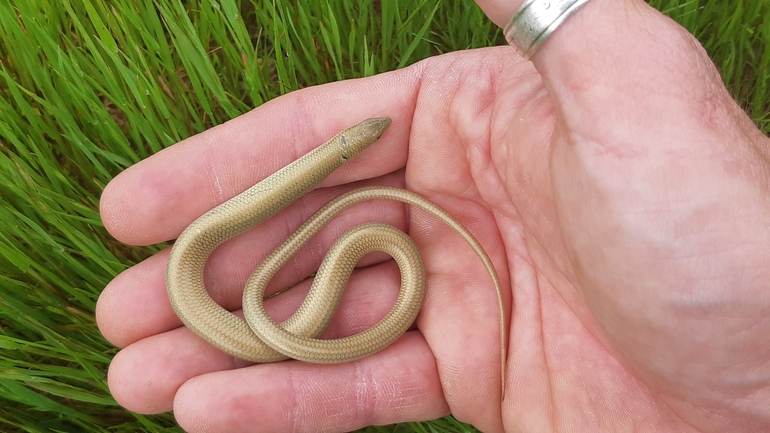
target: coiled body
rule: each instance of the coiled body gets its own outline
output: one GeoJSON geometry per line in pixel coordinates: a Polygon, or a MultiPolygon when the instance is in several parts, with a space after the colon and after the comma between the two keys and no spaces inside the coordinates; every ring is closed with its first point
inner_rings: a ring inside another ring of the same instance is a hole
{"type": "Polygon", "coordinates": [[[341,132],[325,143],[244,192],[211,210],[192,223],[176,240],[168,261],[167,284],[169,298],[180,319],[197,334],[216,347],[233,356],[255,362],[269,362],[292,358],[317,363],[340,363],[365,357],[386,347],[406,331],[419,313],[425,293],[425,269],[420,255],[411,239],[399,230],[379,223],[370,223],[359,226],[347,233],[334,245],[322,264],[308,296],[295,314],[279,325],[270,320],[263,306],[264,290],[271,277],[321,227],[344,208],[358,202],[371,199],[393,199],[424,209],[445,222],[467,241],[483,262],[495,286],[500,304],[501,336],[501,357],[505,359],[505,327],[501,286],[492,263],[477,240],[450,215],[426,199],[405,190],[388,187],[361,188],[342,195],[319,210],[263,261],[248,280],[243,298],[244,320],[215,303],[206,292],[203,274],[206,260],[218,245],[267,219],[313,189],[335,169],[374,143],[391,123],[388,117],[367,120],[341,132]],[[336,309],[348,278],[359,259],[370,251],[384,251],[392,255],[401,269],[402,287],[395,305],[385,318],[369,330],[346,338],[322,340],[316,338],[328,325],[336,309]]]}

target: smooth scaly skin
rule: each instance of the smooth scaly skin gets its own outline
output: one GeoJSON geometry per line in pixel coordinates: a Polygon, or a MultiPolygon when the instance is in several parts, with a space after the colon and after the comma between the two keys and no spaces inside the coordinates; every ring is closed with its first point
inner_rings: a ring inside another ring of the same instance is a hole
{"type": "Polygon", "coordinates": [[[393,199],[416,206],[438,217],[466,240],[482,261],[494,283],[499,305],[502,372],[504,380],[506,349],[506,328],[501,284],[490,259],[473,235],[450,215],[428,200],[402,189],[387,187],[361,188],[347,193],[330,202],[312,216],[262,262],[249,279],[244,292],[243,307],[247,322],[216,304],[206,292],[203,275],[205,262],[213,250],[222,243],[267,219],[313,189],[334,170],[373,144],[391,123],[386,117],[367,120],[344,130],[322,145],[240,194],[211,210],[192,223],[176,240],[168,260],[167,285],[170,301],[181,320],[199,336],[228,354],[253,362],[274,362],[289,357],[315,363],[340,363],[362,358],[383,349],[406,331],[419,313],[425,293],[425,269],[420,255],[411,239],[399,230],[379,223],[364,224],[353,229],[337,241],[324,260],[307,297],[296,313],[279,326],[268,317],[262,302],[266,285],[279,268],[317,231],[341,210],[357,202],[373,199],[393,199]],[[382,321],[364,332],[340,339],[320,340],[316,338],[328,325],[337,307],[349,276],[359,259],[371,251],[384,251],[392,255],[401,269],[402,281],[401,291],[394,307],[382,321]]]}

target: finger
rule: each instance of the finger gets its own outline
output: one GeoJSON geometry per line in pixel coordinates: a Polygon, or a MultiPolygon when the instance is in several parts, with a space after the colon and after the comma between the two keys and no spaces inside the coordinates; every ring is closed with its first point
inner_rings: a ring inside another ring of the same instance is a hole
{"type": "Polygon", "coordinates": [[[403,166],[406,158],[406,148],[417,75],[407,69],[358,80],[349,80],[305,89],[282,96],[246,114],[168,148],[126,170],[107,185],[101,199],[100,210],[105,227],[119,240],[132,244],[150,244],[174,238],[199,215],[256,183],[322,143],[341,130],[369,117],[392,116],[393,123],[379,144],[334,173],[324,185],[332,185],[382,175],[403,166]]]}
{"type": "Polygon", "coordinates": [[[167,249],[120,273],[101,292],[96,304],[95,313],[96,322],[99,330],[106,340],[118,347],[124,347],[142,338],[178,327],[181,322],[173,311],[166,289],[166,264],[170,250],[167,249]]]}
{"type": "MultiPolygon", "coordinates": [[[[180,328],[145,338],[130,345],[117,354],[110,365],[108,381],[112,395],[119,403],[130,410],[142,413],[157,413],[170,410],[173,397],[181,385],[195,376],[221,370],[227,370],[247,365],[246,361],[241,361],[225,354],[201,339],[186,328],[180,328]]],[[[326,331],[322,334],[321,338],[336,338],[351,335],[366,330],[383,318],[395,303],[400,288],[400,275],[397,267],[392,261],[383,264],[355,271],[342,298],[340,307],[326,331]]],[[[309,280],[280,295],[265,301],[265,306],[271,316],[277,321],[285,320],[296,310],[306,295],[310,285],[309,280]]]]}
{"type": "Polygon", "coordinates": [[[482,9],[487,17],[499,27],[503,28],[523,1],[487,0],[476,0],[477,5],[482,9]]]}
{"type": "MultiPolygon", "coordinates": [[[[649,130],[662,131],[681,124],[683,111],[694,115],[689,121],[700,123],[705,132],[712,133],[721,120],[740,123],[749,127],[751,123],[725,90],[718,72],[697,40],[682,27],[641,0],[590,0],[558,27],[532,59],[567,125],[588,139],[603,135],[608,130],[614,131],[618,142],[649,136],[649,130]],[[719,106],[725,106],[722,114],[719,106]]],[[[524,1],[478,0],[478,4],[496,24],[503,26],[524,1]]]]}
{"type": "Polygon", "coordinates": [[[396,422],[432,419],[448,414],[448,409],[443,399],[433,356],[419,333],[412,331],[378,354],[355,362],[335,365],[315,365],[293,362],[254,366],[248,368],[199,376],[185,383],[179,391],[174,401],[174,414],[181,427],[190,432],[249,432],[257,430],[261,432],[340,432],[353,430],[370,425],[390,424],[396,422]]]}
{"type": "MultiPolygon", "coordinates": [[[[371,184],[401,186],[404,176],[396,173],[375,179],[371,182],[359,182],[342,186],[318,189],[262,224],[227,242],[214,252],[207,263],[205,271],[206,284],[213,299],[228,310],[240,309],[244,285],[250,274],[264,257],[310,215],[334,197],[354,188],[371,184]]],[[[146,337],[182,326],[171,306],[166,289],[166,261],[170,250],[166,250],[123,272],[110,282],[100,296],[96,308],[97,323],[105,338],[121,348],[146,337]]],[[[359,204],[346,210],[318,233],[275,275],[267,289],[267,295],[295,285],[315,272],[329,248],[344,232],[361,223],[375,221],[406,229],[404,206],[398,202],[377,200],[359,204]]],[[[364,258],[358,266],[365,266],[390,258],[383,254],[371,254],[364,258]]]]}

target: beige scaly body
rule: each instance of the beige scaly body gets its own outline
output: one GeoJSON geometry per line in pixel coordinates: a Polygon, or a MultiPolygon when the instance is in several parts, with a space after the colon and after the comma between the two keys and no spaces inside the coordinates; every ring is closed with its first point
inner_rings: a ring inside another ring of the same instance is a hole
{"type": "Polygon", "coordinates": [[[431,202],[406,190],[389,187],[372,187],[353,190],[333,200],[313,215],[262,262],[249,279],[244,292],[243,306],[246,322],[211,300],[204,285],[204,265],[211,252],[223,242],[264,221],[314,188],[334,170],[373,144],[390,124],[390,118],[374,118],[344,130],[322,145],[240,194],[211,210],[192,223],[179,237],[172,248],[167,267],[167,290],[173,307],[182,321],[199,336],[228,354],[253,362],[274,362],[288,357],[316,363],[340,363],[362,358],[383,349],[406,331],[415,319],[421,307],[425,291],[425,272],[422,260],[414,244],[408,236],[392,227],[377,223],[364,224],[351,230],[334,245],[319,269],[309,294],[296,313],[280,325],[275,324],[267,315],[262,302],[266,285],[279,268],[317,231],[341,210],[357,202],[373,199],[393,199],[416,206],[434,215],[447,224],[466,240],[483,262],[495,287],[499,305],[502,372],[504,380],[506,349],[506,328],[501,284],[490,259],[472,234],[450,215],[431,202]],[[315,338],[326,328],[336,309],[348,278],[360,257],[371,251],[384,251],[392,255],[401,269],[402,287],[395,305],[383,320],[364,332],[340,339],[322,340],[315,338]]]}

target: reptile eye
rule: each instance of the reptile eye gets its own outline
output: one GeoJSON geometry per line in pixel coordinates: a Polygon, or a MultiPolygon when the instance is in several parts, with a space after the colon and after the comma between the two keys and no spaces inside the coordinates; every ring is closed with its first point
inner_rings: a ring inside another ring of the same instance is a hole
{"type": "Polygon", "coordinates": [[[341,157],[343,161],[346,161],[350,158],[346,155],[344,153],[341,157]]]}

